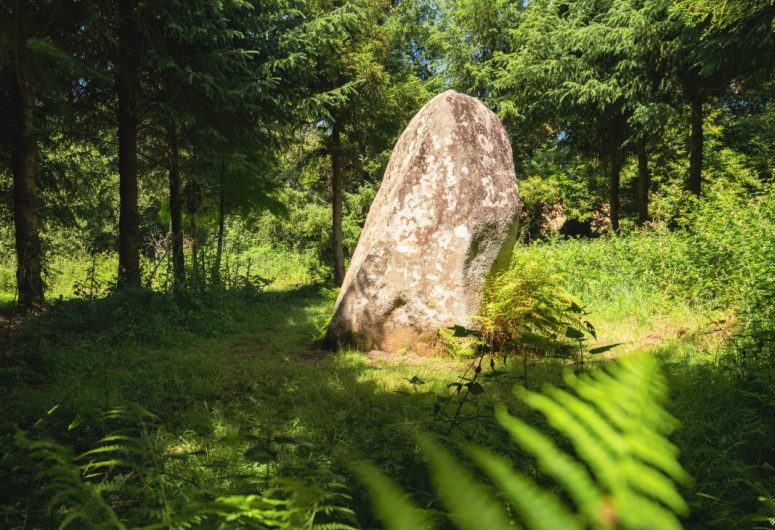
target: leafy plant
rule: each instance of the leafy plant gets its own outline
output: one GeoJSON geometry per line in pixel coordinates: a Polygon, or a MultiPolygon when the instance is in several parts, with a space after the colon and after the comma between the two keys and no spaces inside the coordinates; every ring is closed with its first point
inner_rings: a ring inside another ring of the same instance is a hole
{"type": "Polygon", "coordinates": [[[586,313],[581,304],[561,286],[562,277],[549,272],[540,263],[517,259],[509,269],[489,278],[484,290],[480,316],[476,319],[481,323],[483,338],[497,351],[520,351],[525,355],[528,350],[565,356],[577,351],[583,361],[581,344],[590,337],[596,338],[595,328],[585,317],[586,313]]]}
{"type": "Polygon", "coordinates": [[[454,359],[464,359],[474,357],[481,348],[486,345],[480,333],[470,333],[474,330],[469,330],[460,326],[456,326],[451,328],[442,328],[438,330],[438,338],[441,348],[454,359]]]}
{"type": "MultiPolygon", "coordinates": [[[[110,530],[171,529],[176,528],[351,530],[355,528],[355,514],[349,506],[352,500],[340,483],[331,480],[319,481],[314,477],[305,483],[286,480],[253,494],[214,495],[209,499],[179,506],[168,497],[166,486],[170,476],[165,469],[165,460],[172,457],[157,447],[153,433],[157,420],[156,416],[139,406],[132,404],[112,409],[103,416],[102,421],[114,428],[90,449],[77,454],[72,447],[49,439],[33,439],[21,431],[16,434],[16,444],[38,469],[39,497],[45,501],[47,510],[59,528],[85,528],[110,530]]],[[[71,423],[69,430],[77,429],[86,420],[79,418],[71,423]]],[[[288,439],[276,438],[276,443],[289,443],[288,439]]]]}
{"type": "MultiPolygon", "coordinates": [[[[535,459],[541,472],[555,482],[556,487],[548,488],[523,472],[514,469],[508,459],[482,447],[468,446],[463,451],[491,481],[488,485],[478,479],[436,441],[424,434],[417,438],[426,456],[438,495],[452,524],[464,530],[516,528],[518,523],[532,530],[595,528],[646,529],[681,529],[678,517],[689,510],[675,483],[688,484],[689,478],[677,459],[677,449],[666,437],[677,427],[677,420],[666,411],[667,387],[655,360],[649,356],[628,357],[606,369],[578,376],[569,371],[564,378],[573,393],[547,384],[539,394],[517,386],[514,393],[529,407],[543,415],[547,423],[566,440],[562,444],[512,414],[502,405],[496,409],[496,418],[520,449],[535,459]]],[[[358,464],[353,468],[356,474],[370,490],[377,514],[389,530],[430,528],[428,514],[422,511],[386,477],[371,464],[358,464]]]]}
{"type": "Polygon", "coordinates": [[[501,354],[505,366],[509,353],[521,353],[523,361],[523,383],[528,385],[528,355],[533,354],[552,355],[566,357],[576,354],[582,368],[585,352],[596,354],[611,350],[617,343],[588,349],[586,344],[590,337],[596,339],[596,328],[586,317],[588,313],[574,297],[561,287],[561,276],[549,273],[536,262],[520,259],[513,262],[510,268],[489,278],[484,288],[481,315],[473,318],[480,323],[480,329],[470,329],[460,325],[439,329],[438,342],[446,352],[455,359],[474,358],[458,381],[448,384],[454,391],[448,396],[438,398],[434,408],[434,415],[439,417],[453,401],[457,405],[449,418],[449,432],[459,424],[464,405],[469,398],[483,392],[480,375],[493,378],[506,373],[496,369],[496,358],[501,354]],[[490,370],[483,373],[484,360],[488,357],[490,370]]]}

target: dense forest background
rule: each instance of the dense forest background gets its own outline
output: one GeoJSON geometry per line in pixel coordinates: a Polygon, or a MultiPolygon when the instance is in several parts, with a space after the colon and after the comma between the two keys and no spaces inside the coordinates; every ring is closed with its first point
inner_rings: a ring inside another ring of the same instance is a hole
{"type": "Polygon", "coordinates": [[[424,102],[448,87],[478,97],[498,113],[511,135],[523,203],[522,239],[531,241],[557,230],[574,236],[626,231],[638,226],[676,226],[681,215],[709,188],[730,182],[753,193],[772,180],[773,152],[773,55],[772,6],[767,2],[519,2],[469,1],[268,2],[257,5],[241,2],[8,2],[3,13],[1,177],[3,292],[26,310],[48,298],[71,295],[70,286],[87,281],[91,297],[118,283],[169,290],[175,284],[201,290],[228,284],[255,271],[240,261],[246,250],[265,246],[309,255],[309,269],[316,279],[339,282],[397,135],[424,102]],[[73,268],[75,257],[90,256],[91,269],[73,268]]]}
{"type": "MultiPolygon", "coordinates": [[[[643,399],[646,418],[660,418],[621,442],[606,429],[608,405],[593,398],[604,448],[620,456],[631,439],[650,435],[663,450],[659,479],[640,468],[618,468],[636,485],[622,493],[605,467],[597,509],[574,497],[578,483],[557,499],[531,498],[529,505],[553,508],[570,496],[579,512],[560,521],[592,528],[678,528],[678,519],[650,519],[652,505],[637,496],[649,488],[660,506],[693,528],[774,528],[775,403],[775,4],[768,0],[0,0],[0,413],[1,523],[11,528],[48,527],[156,527],[293,528],[424,527],[427,521],[390,519],[391,512],[417,513],[376,468],[347,466],[354,452],[368,455],[442,527],[496,528],[503,520],[466,471],[443,475],[451,465],[434,441],[405,433],[408,424],[442,437],[447,448],[473,442],[506,454],[532,477],[545,466],[539,447],[517,449],[499,429],[513,426],[496,404],[512,398],[513,382],[536,388],[544,382],[581,393],[585,384],[561,379],[569,358],[554,363],[547,352],[571,351],[577,370],[644,352],[659,365],[633,363],[592,384],[622,401],[643,399]],[[497,113],[510,135],[520,192],[520,236],[512,268],[487,297],[481,317],[497,323],[497,338],[473,347],[457,330],[441,336],[446,358],[384,360],[350,350],[331,356],[315,349],[393,147],[408,121],[429,99],[449,88],[475,96],[497,113]],[[685,424],[673,436],[688,474],[673,465],[674,447],[662,439],[678,425],[665,419],[663,406],[685,424]],[[622,383],[632,373],[647,374],[657,391],[622,383]],[[458,497],[444,484],[461,483],[471,495],[458,497]],[[421,468],[421,452],[430,455],[432,481],[421,468]],[[470,518],[458,509],[467,501],[477,515],[470,518]],[[491,380],[478,380],[484,362],[491,380]],[[506,360],[521,354],[519,370],[506,360]],[[640,524],[622,514],[641,513],[640,524]]],[[[538,398],[521,395],[525,404],[509,408],[557,427],[538,398]]],[[[575,446],[574,458],[593,470],[612,463],[575,446]]],[[[512,518],[524,501],[495,479],[512,518]]],[[[476,452],[485,474],[494,461],[476,452]]]]}

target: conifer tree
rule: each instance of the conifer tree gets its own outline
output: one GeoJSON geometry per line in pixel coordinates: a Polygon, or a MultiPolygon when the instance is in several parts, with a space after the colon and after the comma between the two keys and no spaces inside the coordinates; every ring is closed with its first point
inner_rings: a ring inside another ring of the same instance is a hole
{"type": "Polygon", "coordinates": [[[78,22],[81,11],[77,3],[63,2],[59,5],[31,2],[3,3],[0,12],[0,80],[8,103],[0,130],[9,147],[9,165],[13,178],[13,214],[17,263],[16,279],[19,308],[25,312],[41,305],[44,300],[44,285],[42,277],[42,255],[40,237],[38,174],[39,157],[38,132],[42,119],[37,108],[42,101],[61,103],[62,95],[70,88],[66,85],[70,81],[69,60],[68,55],[60,50],[63,45],[72,46],[78,34],[78,22]]]}
{"type": "Polygon", "coordinates": [[[312,54],[315,64],[315,73],[312,85],[316,91],[323,93],[340,88],[345,97],[325,102],[319,107],[316,122],[322,145],[320,152],[330,156],[330,182],[332,213],[332,248],[335,282],[340,286],[345,276],[345,253],[342,225],[345,189],[349,182],[361,179],[374,179],[381,175],[393,144],[401,130],[411,116],[428,97],[425,87],[413,70],[395,58],[395,44],[400,41],[394,32],[399,29],[390,21],[394,11],[391,2],[383,0],[368,0],[351,5],[343,2],[338,8],[344,14],[350,10],[357,18],[358,23],[335,38],[322,39],[318,54],[312,54]]]}

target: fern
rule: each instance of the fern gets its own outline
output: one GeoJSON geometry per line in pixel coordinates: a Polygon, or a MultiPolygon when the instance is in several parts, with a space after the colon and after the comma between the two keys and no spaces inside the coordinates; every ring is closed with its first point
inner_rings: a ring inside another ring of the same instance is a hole
{"type": "MultiPolygon", "coordinates": [[[[455,526],[464,530],[490,530],[515,527],[517,520],[531,530],[603,528],[672,530],[681,528],[678,516],[685,515],[688,509],[675,484],[686,484],[689,478],[677,460],[677,449],[667,438],[678,423],[664,408],[668,389],[655,360],[649,357],[633,357],[591,374],[576,376],[569,372],[565,380],[574,393],[547,384],[540,393],[517,387],[515,394],[532,409],[542,414],[549,425],[567,440],[573,451],[566,450],[548,435],[510,414],[503,405],[496,408],[496,418],[519,447],[537,461],[538,467],[565,492],[562,496],[539,486],[533,479],[512,468],[507,459],[481,447],[468,447],[465,451],[502,494],[497,496],[430,438],[421,435],[419,442],[426,455],[438,494],[455,526]]],[[[371,491],[379,515],[389,530],[428,528],[418,511],[389,480],[371,467],[361,465],[355,472],[371,491]],[[390,503],[402,512],[402,517],[386,513],[390,503]]]]}
{"type": "Polygon", "coordinates": [[[442,349],[451,357],[455,359],[467,359],[475,356],[480,349],[485,343],[481,337],[471,334],[471,330],[459,326],[452,328],[440,328],[438,331],[438,342],[442,349]],[[463,330],[462,334],[459,330],[463,330]]]}
{"type": "Polygon", "coordinates": [[[353,464],[352,469],[356,476],[365,484],[372,494],[377,516],[386,524],[389,529],[426,530],[433,528],[429,515],[421,509],[387,477],[374,465],[364,462],[353,464]]]}
{"type": "Polygon", "coordinates": [[[561,277],[549,273],[538,264],[525,261],[517,261],[508,269],[489,278],[483,292],[480,321],[486,338],[493,344],[505,345],[511,343],[536,346],[544,350],[549,349],[555,350],[568,345],[568,328],[576,329],[579,323],[577,316],[581,311],[581,307],[573,297],[561,287],[561,277]]]}
{"type": "MultiPolygon", "coordinates": [[[[576,354],[583,365],[587,340],[597,338],[595,327],[585,318],[588,314],[580,302],[562,287],[562,277],[548,272],[537,263],[516,259],[507,270],[489,277],[484,288],[479,316],[474,317],[480,324],[483,341],[494,351],[505,352],[512,351],[521,353],[526,366],[528,353],[540,353],[568,357],[576,354]]],[[[587,353],[596,354],[610,350],[618,344],[611,344],[590,349],[587,353]]]]}
{"type": "Polygon", "coordinates": [[[320,475],[305,483],[287,481],[258,495],[244,494],[227,495],[176,509],[165,496],[163,455],[154,445],[148,431],[154,424],[155,416],[141,407],[130,405],[113,409],[103,416],[103,420],[114,426],[112,432],[99,440],[94,447],[78,455],[70,447],[51,440],[34,440],[21,431],[17,433],[16,443],[39,467],[40,496],[45,500],[49,511],[59,522],[59,528],[84,528],[104,530],[200,529],[258,529],[355,530],[356,516],[350,507],[352,499],[332,474],[320,475]],[[118,505],[124,506],[124,510],[116,511],[118,505]],[[154,496],[149,499],[143,498],[150,493],[154,496]],[[126,505],[134,505],[130,511],[126,505]]]}

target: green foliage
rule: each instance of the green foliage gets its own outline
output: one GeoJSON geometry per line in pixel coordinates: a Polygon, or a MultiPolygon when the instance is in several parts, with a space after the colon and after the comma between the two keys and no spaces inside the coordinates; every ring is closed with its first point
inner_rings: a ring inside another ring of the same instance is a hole
{"type": "Polygon", "coordinates": [[[595,327],[584,318],[586,314],[580,303],[561,287],[562,277],[550,272],[540,263],[516,258],[506,271],[494,274],[487,281],[482,294],[481,315],[476,318],[481,323],[483,336],[498,351],[509,351],[516,348],[525,348],[547,354],[566,355],[589,337],[596,338],[595,327]]]}
{"type": "Polygon", "coordinates": [[[682,449],[682,461],[693,477],[692,488],[685,493],[692,510],[686,527],[727,529],[736,525],[747,528],[768,528],[766,518],[772,516],[771,506],[761,501],[770,496],[774,486],[770,462],[771,440],[775,434],[775,425],[769,421],[761,421],[775,410],[775,388],[772,372],[764,369],[753,372],[747,379],[741,380],[735,371],[706,364],[693,367],[674,362],[667,372],[673,396],[671,410],[681,418],[683,426],[676,434],[675,441],[682,449]]]}
{"type": "MultiPolygon", "coordinates": [[[[472,365],[461,384],[464,393],[470,384],[477,390],[465,403],[452,431],[449,419],[458,404],[453,398],[445,414],[431,415],[439,398],[457,394],[448,384],[472,362],[398,355],[384,360],[350,350],[329,357],[308,348],[325,324],[336,294],[304,289],[294,292],[267,291],[245,297],[232,291],[211,297],[195,293],[175,303],[148,296],[118,297],[81,304],[65,300],[36,321],[25,321],[26,340],[14,319],[8,356],[0,359],[1,472],[8,484],[1,488],[0,525],[20,529],[24,518],[42,528],[55,526],[44,512],[33,475],[40,468],[30,460],[20,458],[9,434],[18,422],[35,441],[54,437],[78,456],[116,428],[103,424],[101,412],[114,404],[135,401],[160,415],[148,432],[164,465],[167,496],[174,515],[184,516],[187,506],[238,496],[234,502],[247,507],[244,496],[252,494],[255,511],[265,510],[266,475],[272,488],[289,477],[313,488],[305,497],[342,491],[333,485],[346,480],[361,527],[376,526],[360,488],[348,481],[332,456],[342,449],[368,455],[425,508],[437,497],[422,467],[414,439],[405,435],[406,426],[487,447],[533,478],[535,465],[510,442],[492,418],[492,404],[508,399],[513,382],[522,376],[513,362],[489,371],[485,354],[478,379],[472,365]],[[61,403],[42,433],[32,424],[55,403],[61,403]],[[68,426],[77,415],[82,425],[68,432],[68,426]],[[332,479],[324,470],[330,468],[340,477],[332,479]]],[[[619,355],[646,348],[661,362],[674,396],[669,409],[684,423],[674,437],[694,483],[682,491],[692,510],[685,527],[727,529],[736,525],[761,525],[768,506],[757,499],[775,490],[769,470],[773,404],[771,374],[764,364],[738,371],[715,363],[720,346],[703,342],[730,330],[706,326],[703,300],[687,301],[688,285],[680,281],[691,268],[682,232],[637,232],[625,236],[592,240],[562,240],[517,248],[517,260],[539,263],[551,274],[560,273],[564,289],[582,294],[593,310],[600,343],[623,340],[619,334],[638,328],[643,334],[615,351],[619,355]],[[667,335],[662,325],[679,332],[667,335]]],[[[159,496],[129,487],[119,496],[104,497],[129,525],[150,524],[149,513],[158,514],[159,496]]],[[[562,387],[562,362],[536,359],[530,368],[531,387],[546,381],[562,387]]],[[[551,429],[527,416],[522,402],[510,406],[511,413],[525,419],[545,433],[551,429]]],[[[255,261],[288,262],[290,254],[254,254],[255,261]]],[[[219,519],[236,510],[225,505],[211,506],[219,519]]]]}
{"type": "Polygon", "coordinates": [[[775,356],[775,316],[773,312],[775,296],[775,194],[773,188],[752,190],[738,184],[720,181],[711,191],[712,200],[702,202],[686,217],[690,227],[687,234],[688,244],[688,259],[692,266],[687,283],[693,286],[703,298],[718,306],[734,305],[738,321],[736,332],[735,359],[744,363],[770,362],[775,356]]]}
{"type": "MultiPolygon", "coordinates": [[[[681,527],[678,516],[687,514],[688,508],[675,484],[688,484],[689,478],[677,460],[678,449],[667,439],[678,423],[664,408],[668,393],[665,379],[653,358],[640,356],[625,359],[616,365],[580,377],[567,372],[566,383],[574,393],[549,385],[540,393],[517,388],[516,395],[532,409],[542,414],[550,427],[560,433],[572,447],[572,453],[535,427],[511,415],[503,404],[496,409],[496,418],[518,446],[535,459],[540,470],[564,490],[572,504],[524,473],[513,469],[509,460],[481,447],[469,446],[465,452],[502,493],[496,496],[435,441],[425,435],[418,438],[434,479],[435,487],[451,521],[456,527],[467,530],[513,527],[516,519],[531,529],[573,528],[677,529],[681,527]]],[[[372,466],[360,466],[355,469],[370,490],[387,529],[428,528],[422,516],[412,503],[401,496],[392,484],[372,466]],[[383,514],[386,502],[394,503],[402,517],[383,514]]]]}
{"type": "Polygon", "coordinates": [[[462,359],[474,357],[480,348],[486,344],[479,334],[471,334],[469,330],[459,331],[459,327],[453,328],[441,328],[438,332],[438,338],[442,349],[453,358],[458,359],[462,359]]]}
{"type": "MultiPolygon", "coordinates": [[[[497,417],[515,436],[516,446],[493,424],[492,407],[527,370],[528,354],[604,353],[612,343],[628,342],[616,356],[645,348],[661,360],[679,397],[672,406],[685,425],[676,438],[695,483],[683,491],[693,511],[685,523],[697,528],[772,527],[773,360],[775,356],[775,231],[772,1],[765,0],[354,0],[174,0],[130,3],[136,6],[139,191],[137,214],[144,289],[115,291],[118,196],[116,116],[117,3],[64,1],[4,3],[0,11],[0,101],[0,189],[0,302],[4,303],[0,349],[0,527],[235,527],[342,528],[373,523],[359,491],[345,486],[334,455],[343,448],[370,454],[425,507],[441,496],[453,521],[463,528],[512,526],[516,519],[532,528],[637,527],[637,523],[670,527],[684,507],[669,482],[683,477],[665,437],[673,421],[653,411],[665,396],[652,360],[624,360],[619,367],[566,381],[575,393],[548,386],[544,393],[522,392],[510,415],[498,408],[497,417]],[[484,333],[458,327],[439,331],[448,359],[418,359],[407,353],[401,364],[352,351],[329,357],[309,347],[323,329],[336,293],[304,286],[331,281],[334,157],[344,186],[343,251],[351,254],[398,134],[421,104],[447,87],[478,96],[501,117],[512,140],[523,205],[523,237],[538,244],[517,247],[513,268],[489,279],[480,319],[484,333]],[[26,215],[38,218],[48,307],[39,315],[22,317],[10,308],[16,298],[14,159],[22,84],[29,88],[37,195],[26,215]],[[622,234],[587,241],[546,237],[565,223],[590,223],[585,233],[603,232],[621,187],[622,234]],[[406,441],[405,425],[490,447],[465,449],[478,471],[469,473],[432,438],[406,441]],[[180,214],[186,281],[176,277],[171,261],[173,212],[180,214]],[[645,204],[638,187],[642,161],[650,167],[650,221],[635,231],[635,213],[645,204]],[[691,154],[702,157],[702,196],[697,200],[684,188],[691,154]],[[496,349],[524,354],[525,370],[497,364],[496,349]],[[547,420],[529,426],[516,418],[527,405],[547,420]],[[437,489],[418,468],[418,445],[425,451],[437,489]],[[137,408],[114,409],[132,401],[158,413],[158,419],[137,408]],[[172,176],[176,171],[182,200],[173,205],[172,176]]],[[[376,511],[392,527],[427,528],[437,521],[365,464],[355,471],[378,494],[376,511]]],[[[535,356],[533,380],[559,383],[560,361],[535,356]]]]}
{"type": "Polygon", "coordinates": [[[434,526],[428,513],[422,510],[378,468],[369,462],[358,462],[351,467],[359,480],[371,491],[376,514],[389,530],[431,530],[434,526]]]}
{"type": "MultiPolygon", "coordinates": [[[[325,488],[290,481],[257,494],[219,496],[210,501],[190,503],[176,509],[171,499],[167,498],[167,479],[164,475],[165,461],[171,455],[162,453],[153,438],[158,418],[136,405],[110,409],[103,420],[113,429],[98,441],[96,446],[76,456],[70,447],[48,440],[33,440],[21,431],[16,436],[17,444],[40,470],[37,475],[41,489],[37,495],[46,498],[47,509],[60,528],[78,527],[111,530],[162,528],[222,528],[337,530],[354,530],[352,510],[346,506],[352,499],[334,484],[327,484],[325,488]],[[122,506],[122,500],[129,501],[145,500],[148,504],[135,513],[122,506]]],[[[80,419],[70,424],[70,430],[78,428],[84,421],[80,419]]]]}
{"type": "Polygon", "coordinates": [[[772,296],[775,291],[772,248],[774,219],[772,188],[760,186],[755,179],[732,180],[720,177],[707,191],[707,198],[695,203],[679,221],[683,228],[675,231],[660,229],[645,232],[637,231],[621,237],[613,237],[603,241],[585,240],[557,241],[516,249],[517,260],[530,256],[530,261],[545,268],[547,274],[560,274],[564,288],[587,301],[595,312],[602,307],[647,319],[653,307],[678,308],[691,305],[719,319],[730,319],[732,310],[736,316],[735,339],[729,346],[730,362],[756,362],[772,357],[772,296]],[[647,307],[642,300],[650,300],[647,307]]]}

